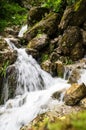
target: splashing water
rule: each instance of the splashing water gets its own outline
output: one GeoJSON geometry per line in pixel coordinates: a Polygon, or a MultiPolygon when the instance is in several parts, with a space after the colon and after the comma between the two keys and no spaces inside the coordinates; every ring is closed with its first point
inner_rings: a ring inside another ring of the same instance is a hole
{"type": "MultiPolygon", "coordinates": [[[[13,45],[15,44],[11,43],[9,39],[6,39],[7,42],[11,48],[12,49],[16,49],[18,53],[18,57],[16,63],[15,61],[15,65],[18,70],[17,88],[15,94],[16,92],[16,97],[13,99],[9,99],[4,105],[0,107],[0,130],[19,130],[21,127],[22,126],[33,120],[37,115],[38,114],[47,111],[48,108],[50,103],[51,105],[52,99],[51,97],[54,92],[61,90],[64,88],[68,88],[69,86],[66,81],[59,78],[52,78],[47,72],[43,71],[35,60],[36,59],[33,59],[31,55],[28,56],[24,49],[18,49],[13,45]]],[[[9,89],[7,92],[9,93],[9,89]]]]}
{"type": "MultiPolygon", "coordinates": [[[[42,70],[38,64],[35,60],[31,55],[28,56],[24,49],[17,49],[11,41],[10,43],[10,39],[6,38],[6,40],[12,50],[17,50],[18,54],[18,57],[16,63],[15,61],[15,66],[18,71],[17,88],[15,92],[16,93],[16,97],[14,99],[10,99],[2,106],[0,106],[0,130],[18,130],[24,125],[25,125],[30,122],[39,114],[47,111],[51,105],[54,105],[54,100],[52,99],[52,95],[54,92],[61,91],[61,90],[69,88],[70,84],[68,84],[66,80],[59,78],[52,78],[51,75],[42,70]]],[[[56,103],[59,104],[59,102],[57,99],[56,103]]],[[[18,35],[21,36],[22,32],[18,35]]],[[[9,89],[7,92],[9,93],[9,89]]]]}
{"type": "Polygon", "coordinates": [[[18,35],[18,37],[23,37],[23,35],[27,30],[27,25],[26,25],[22,26],[22,27],[18,35]]]}

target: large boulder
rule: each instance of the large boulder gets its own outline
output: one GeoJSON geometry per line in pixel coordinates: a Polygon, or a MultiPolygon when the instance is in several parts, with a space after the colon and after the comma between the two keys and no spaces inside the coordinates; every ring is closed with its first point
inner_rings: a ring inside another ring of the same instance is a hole
{"type": "Polygon", "coordinates": [[[44,7],[34,7],[32,8],[31,8],[28,14],[27,20],[28,26],[32,26],[36,23],[40,21],[48,12],[49,14],[49,9],[48,9],[44,7]]]}
{"type": "Polygon", "coordinates": [[[65,10],[62,18],[59,26],[60,29],[66,29],[68,25],[77,26],[81,26],[86,20],[86,12],[85,14],[86,10],[86,1],[84,0],[80,0],[76,2],[73,6],[67,7],[67,9],[65,10]]]}
{"type": "Polygon", "coordinates": [[[79,85],[77,84],[72,84],[71,86],[66,92],[64,96],[64,101],[66,105],[68,105],[72,106],[77,104],[80,100],[86,96],[86,85],[85,87],[84,83],[83,83],[79,85]]]}
{"type": "Polygon", "coordinates": [[[50,13],[45,17],[43,18],[45,19],[43,19],[32,27],[33,28],[29,29],[28,30],[25,34],[24,39],[25,37],[26,41],[29,41],[36,36],[38,35],[36,34],[40,34],[44,33],[48,35],[49,36],[54,36],[58,29],[58,25],[60,20],[60,17],[58,13],[50,12],[52,13],[50,13]]]}
{"type": "Polygon", "coordinates": [[[67,28],[67,31],[66,29],[63,35],[61,39],[60,37],[59,44],[59,46],[63,54],[70,57],[72,60],[77,60],[83,57],[84,53],[83,42],[81,32],[79,27],[75,26],[71,26],[67,28]]]}
{"type": "Polygon", "coordinates": [[[27,47],[30,48],[39,50],[43,49],[47,44],[48,46],[49,40],[49,39],[47,35],[45,34],[40,34],[38,35],[30,41],[27,47]]]}

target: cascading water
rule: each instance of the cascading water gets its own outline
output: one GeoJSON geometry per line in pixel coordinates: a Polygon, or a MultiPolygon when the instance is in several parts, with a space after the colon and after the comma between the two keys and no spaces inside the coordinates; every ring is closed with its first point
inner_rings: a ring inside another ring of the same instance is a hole
{"type": "Polygon", "coordinates": [[[27,30],[27,25],[26,25],[22,26],[22,27],[18,35],[18,37],[23,37],[23,35],[27,30]]]}
{"type": "MultiPolygon", "coordinates": [[[[24,125],[25,125],[31,121],[39,114],[44,112],[48,110],[49,107],[53,104],[54,104],[53,100],[51,97],[54,92],[62,90],[65,88],[66,89],[70,86],[65,80],[58,78],[53,78],[47,73],[43,71],[35,60],[36,59],[33,59],[31,55],[28,56],[24,49],[17,49],[14,45],[14,44],[10,42],[10,39],[6,39],[6,40],[9,45],[11,49],[15,49],[18,53],[18,57],[16,63],[15,61],[15,66],[18,71],[17,86],[15,91],[15,95],[16,95],[14,99],[9,99],[4,105],[0,107],[0,130],[18,130],[24,125]]],[[[59,103],[58,99],[55,103],[59,103]]],[[[9,93],[9,89],[7,92],[9,93]]]]}
{"type": "MultiPolygon", "coordinates": [[[[6,39],[7,43],[10,45],[11,49],[16,49],[18,53],[18,57],[16,62],[15,63],[15,67],[17,68],[18,72],[17,88],[15,92],[16,93],[16,97],[13,99],[9,99],[5,104],[5,105],[0,108],[0,130],[19,130],[21,126],[26,124],[36,117],[38,113],[40,113],[47,110],[48,109],[48,105],[46,105],[50,102],[52,93],[53,93],[56,91],[60,90],[69,86],[64,80],[57,78],[59,79],[54,79],[47,73],[42,70],[35,60],[36,59],[33,59],[31,55],[28,56],[24,49],[18,49],[13,45],[15,44],[11,43],[9,39],[6,39]],[[41,91],[36,91],[36,90],[40,90],[41,91]],[[35,92],[30,92],[30,91],[34,91],[35,92]],[[44,89],[46,90],[41,90],[44,89]]],[[[9,89],[7,92],[9,93],[9,89]]]]}

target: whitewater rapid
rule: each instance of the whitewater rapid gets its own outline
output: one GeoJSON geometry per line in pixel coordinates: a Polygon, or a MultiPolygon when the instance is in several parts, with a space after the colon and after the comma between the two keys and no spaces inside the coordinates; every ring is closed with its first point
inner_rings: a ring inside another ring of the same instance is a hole
{"type": "MultiPolygon", "coordinates": [[[[16,68],[18,72],[17,85],[17,87],[15,91],[15,95],[16,95],[14,99],[10,99],[8,100],[7,101],[8,97],[6,97],[7,102],[2,106],[0,106],[0,130],[18,130],[24,125],[25,125],[30,122],[39,114],[45,112],[49,109],[50,105],[51,103],[52,105],[53,100],[51,97],[54,92],[59,91],[65,89],[67,89],[69,86],[65,80],[58,78],[52,78],[51,75],[41,69],[39,65],[33,57],[25,52],[25,49],[20,49],[16,48],[12,42],[11,43],[9,38],[5,39],[9,45],[11,49],[16,50],[18,54],[18,57],[14,65],[15,65],[16,68]]],[[[9,95],[9,89],[6,91],[6,95],[9,95]]],[[[57,99],[57,103],[59,103],[58,101],[57,99]]],[[[7,85],[8,87],[8,84],[7,85]]]]}
{"type": "MultiPolygon", "coordinates": [[[[14,64],[16,68],[18,71],[17,85],[17,89],[15,91],[15,95],[16,95],[14,99],[9,99],[4,105],[0,106],[0,130],[18,130],[23,126],[27,124],[33,120],[37,115],[45,112],[48,111],[51,106],[54,105],[61,103],[63,103],[61,98],[59,102],[59,100],[51,99],[54,92],[62,91],[64,88],[65,90],[68,89],[70,87],[70,83],[69,85],[66,80],[59,78],[55,78],[51,77],[51,75],[44,71],[43,71],[39,65],[33,57],[25,52],[25,49],[20,49],[16,48],[12,42],[11,43],[9,38],[5,39],[9,45],[11,49],[16,50],[18,54],[18,57],[15,63],[14,64]]],[[[7,92],[9,95],[9,88],[7,92]]],[[[21,34],[23,35],[21,31],[20,36],[21,34]]],[[[81,81],[79,82],[82,82],[82,78],[81,81]]],[[[24,29],[26,29],[25,27],[24,29]]],[[[62,94],[63,96],[63,93],[62,94]]]]}

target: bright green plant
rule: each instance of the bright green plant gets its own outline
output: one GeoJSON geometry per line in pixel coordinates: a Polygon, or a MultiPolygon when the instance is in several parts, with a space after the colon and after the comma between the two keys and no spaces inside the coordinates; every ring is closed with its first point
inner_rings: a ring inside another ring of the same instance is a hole
{"type": "Polygon", "coordinates": [[[16,3],[11,2],[4,0],[5,1],[1,0],[0,3],[0,31],[3,31],[6,26],[16,25],[20,25],[26,21],[27,15],[27,10],[24,8],[23,8],[16,3]]]}
{"type": "Polygon", "coordinates": [[[5,61],[7,62],[4,62],[0,70],[0,72],[1,76],[5,78],[6,74],[6,70],[9,64],[9,61],[5,61]]]}
{"type": "Polygon", "coordinates": [[[43,6],[46,7],[51,8],[53,11],[58,12],[60,10],[62,2],[62,0],[46,0],[48,1],[44,3],[43,6]]]}
{"type": "Polygon", "coordinates": [[[41,57],[42,61],[43,62],[49,59],[49,55],[47,54],[42,54],[42,59],[41,57]]]}
{"type": "Polygon", "coordinates": [[[56,12],[62,11],[66,8],[63,8],[67,6],[67,5],[71,5],[77,1],[79,0],[48,0],[43,2],[45,3],[41,6],[47,7],[51,9],[56,12]]]}

